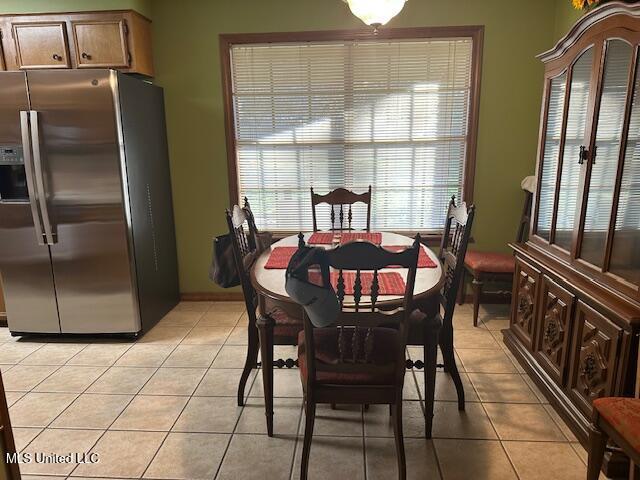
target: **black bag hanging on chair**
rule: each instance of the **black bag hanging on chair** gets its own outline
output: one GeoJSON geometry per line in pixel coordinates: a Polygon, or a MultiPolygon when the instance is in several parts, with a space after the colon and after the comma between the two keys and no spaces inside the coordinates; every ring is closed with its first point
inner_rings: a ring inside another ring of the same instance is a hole
{"type": "Polygon", "coordinates": [[[229,288],[240,285],[240,281],[235,262],[232,241],[230,234],[224,234],[213,239],[212,261],[209,271],[209,278],[219,286],[225,288],[229,288]]]}
{"type": "MultiPolygon", "coordinates": [[[[223,288],[230,288],[240,285],[240,278],[236,267],[233,248],[233,240],[229,233],[218,236],[213,239],[212,260],[209,271],[209,278],[215,283],[223,288]]],[[[257,234],[257,253],[258,255],[271,246],[272,240],[272,234],[269,232],[261,232],[257,234]]]]}

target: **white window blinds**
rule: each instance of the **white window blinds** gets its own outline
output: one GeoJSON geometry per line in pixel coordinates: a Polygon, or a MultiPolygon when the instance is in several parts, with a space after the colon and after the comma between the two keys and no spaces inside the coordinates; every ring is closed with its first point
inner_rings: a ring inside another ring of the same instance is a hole
{"type": "MultiPolygon", "coordinates": [[[[473,50],[471,38],[428,39],[251,44],[231,45],[231,59],[236,155],[239,194],[249,198],[259,228],[275,231],[311,230],[312,226],[310,186],[320,195],[341,186],[362,194],[371,184],[373,190],[372,229],[437,231],[443,226],[446,209],[451,195],[461,196],[468,137],[473,50]]],[[[319,212],[319,228],[329,227],[329,215],[319,212]]],[[[354,208],[354,227],[358,227],[359,214],[364,215],[364,207],[359,212],[354,208]]]]}

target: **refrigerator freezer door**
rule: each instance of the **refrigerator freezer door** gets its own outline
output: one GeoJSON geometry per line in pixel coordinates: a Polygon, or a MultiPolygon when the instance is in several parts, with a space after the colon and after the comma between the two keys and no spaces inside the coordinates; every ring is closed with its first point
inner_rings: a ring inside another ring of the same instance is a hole
{"type": "Polygon", "coordinates": [[[121,140],[117,96],[117,78],[115,72],[107,70],[81,71],[31,71],[27,73],[32,111],[37,111],[40,152],[50,223],[57,242],[50,246],[62,333],[133,333],[140,331],[140,324],[132,262],[127,197],[123,192],[124,147],[121,140]]]}
{"type": "MultiPolygon", "coordinates": [[[[60,329],[49,247],[42,244],[40,220],[37,208],[32,209],[28,198],[13,200],[0,199],[0,273],[2,277],[9,329],[13,332],[24,333],[34,332],[43,333],[59,333],[60,329]]],[[[6,146],[17,145],[22,146],[22,133],[20,111],[29,111],[29,101],[25,73],[21,72],[0,72],[0,145],[6,146]]],[[[31,135],[27,133],[25,136],[28,143],[31,135]]],[[[30,191],[28,195],[33,196],[35,192],[30,191]]]]}

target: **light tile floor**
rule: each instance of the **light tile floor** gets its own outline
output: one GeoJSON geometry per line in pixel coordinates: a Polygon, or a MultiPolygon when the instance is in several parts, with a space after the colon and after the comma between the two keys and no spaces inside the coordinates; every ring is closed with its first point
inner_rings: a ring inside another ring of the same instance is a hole
{"type": "MultiPolygon", "coordinates": [[[[138,342],[98,339],[84,341],[73,339],[12,338],[5,327],[0,329],[0,369],[4,377],[17,446],[23,452],[96,452],[101,457],[98,464],[23,464],[22,469],[25,480],[62,478],[237,479],[299,479],[303,419],[300,381],[297,370],[275,370],[275,438],[267,438],[264,417],[261,376],[254,372],[248,382],[246,407],[237,407],[235,394],[245,355],[247,317],[242,303],[182,303],[138,342]]],[[[404,417],[408,472],[409,479],[475,479],[569,480],[585,478],[585,451],[503,345],[500,330],[509,326],[505,306],[482,308],[480,328],[472,327],[470,306],[462,305],[455,314],[456,350],[468,401],[466,413],[457,411],[455,388],[447,375],[438,372],[433,441],[423,439],[423,372],[409,371],[406,380],[404,417]]],[[[318,410],[310,467],[310,479],[383,480],[397,478],[393,432],[386,407],[373,406],[365,413],[359,407],[339,406],[335,412],[323,405],[318,410]]],[[[295,357],[295,347],[276,347],[276,358],[295,357]]],[[[409,356],[421,359],[421,348],[409,347],[409,356]]]]}

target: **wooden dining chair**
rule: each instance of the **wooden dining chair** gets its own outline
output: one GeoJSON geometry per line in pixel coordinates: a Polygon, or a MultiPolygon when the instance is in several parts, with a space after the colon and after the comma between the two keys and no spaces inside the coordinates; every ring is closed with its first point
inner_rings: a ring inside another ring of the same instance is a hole
{"type": "Polygon", "coordinates": [[[598,398],[593,401],[593,415],[592,424],[589,429],[589,440],[587,480],[598,480],[608,442],[611,439],[636,465],[640,464],[640,399],[636,398],[614,397],[598,398]]]}
{"type": "MultiPolygon", "coordinates": [[[[437,314],[438,320],[442,325],[438,339],[438,343],[442,352],[443,364],[438,366],[451,376],[457,392],[459,410],[465,410],[465,396],[463,384],[457,367],[454,346],[453,317],[461,278],[464,267],[464,260],[471,233],[475,211],[474,205],[468,208],[464,202],[457,206],[453,195],[449,204],[440,249],[438,256],[443,268],[444,282],[439,294],[439,302],[441,310],[437,314]]],[[[423,366],[425,378],[425,406],[426,437],[431,439],[431,429],[432,419],[428,414],[434,410],[426,408],[426,401],[433,401],[433,393],[429,391],[432,384],[431,377],[435,378],[435,370],[431,345],[433,341],[430,325],[425,326],[425,315],[414,312],[411,317],[411,331],[408,344],[413,345],[424,346],[423,366]]],[[[415,366],[415,362],[408,360],[408,367],[415,366]]]]}
{"type": "MultiPolygon", "coordinates": [[[[299,334],[298,359],[304,395],[305,427],[300,478],[305,480],[307,476],[317,404],[387,404],[391,406],[399,475],[400,480],[407,478],[402,425],[402,398],[405,373],[405,353],[420,244],[420,237],[416,236],[414,245],[399,253],[394,253],[367,242],[348,243],[326,252],[328,266],[337,271],[336,293],[341,312],[333,327],[316,328],[304,313],[304,330],[299,334]],[[377,305],[380,300],[379,271],[388,266],[408,268],[402,307],[389,311],[380,310],[377,305]],[[362,279],[362,271],[373,272],[369,286],[362,279]],[[354,271],[355,275],[344,275],[344,271],[354,271]]],[[[322,277],[326,283],[326,274],[322,277]]]]}
{"type": "MultiPolygon", "coordinates": [[[[473,311],[473,325],[478,326],[479,307],[485,295],[484,288],[485,284],[499,282],[511,286],[515,269],[515,259],[512,253],[492,252],[469,250],[465,258],[465,269],[462,273],[459,304],[464,304],[465,270],[472,277],[473,311]]],[[[523,243],[527,240],[533,193],[525,190],[525,199],[516,236],[516,243],[523,243]]],[[[511,289],[491,293],[494,297],[498,296],[511,299],[511,289]]]]}
{"type": "Polygon", "coordinates": [[[318,232],[318,223],[316,207],[321,204],[328,204],[330,207],[330,212],[331,230],[353,230],[352,226],[353,220],[353,205],[357,203],[363,203],[367,206],[366,231],[370,231],[372,190],[370,185],[366,193],[358,194],[343,188],[338,188],[324,195],[315,194],[313,187],[310,188],[311,196],[313,220],[313,228],[314,232],[318,232]],[[347,209],[345,213],[345,206],[347,209]]]}
{"type": "MultiPolygon", "coordinates": [[[[257,368],[258,353],[260,349],[267,430],[269,436],[273,436],[273,374],[274,360],[273,355],[274,345],[297,345],[298,334],[303,328],[301,318],[293,318],[280,308],[275,307],[265,314],[258,316],[258,296],[250,281],[250,269],[260,253],[258,246],[258,233],[248,200],[244,199],[244,207],[234,206],[232,210],[226,210],[227,224],[232,241],[234,257],[242,288],[248,317],[248,341],[247,354],[237,393],[238,406],[244,405],[244,394],[246,385],[252,369],[257,368]]],[[[281,364],[293,362],[289,359],[285,360],[279,359],[274,362],[281,364]]]]}

